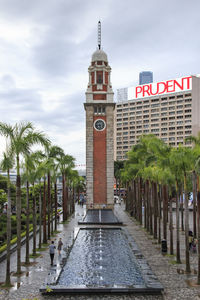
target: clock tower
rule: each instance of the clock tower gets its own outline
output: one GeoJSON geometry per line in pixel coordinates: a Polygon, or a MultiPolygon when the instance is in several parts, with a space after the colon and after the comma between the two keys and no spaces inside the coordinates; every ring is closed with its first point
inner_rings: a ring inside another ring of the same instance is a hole
{"type": "Polygon", "coordinates": [[[108,63],[107,55],[101,48],[101,24],[99,20],[98,27],[98,49],[93,53],[91,63],[88,69],[89,75],[89,81],[86,93],[86,103],[84,103],[86,114],[86,174],[87,196],[87,209],[92,209],[113,208],[114,202],[114,195],[113,191],[114,179],[114,142],[113,138],[114,132],[114,112],[115,104],[113,101],[114,94],[112,88],[110,78],[111,69],[108,63]]]}

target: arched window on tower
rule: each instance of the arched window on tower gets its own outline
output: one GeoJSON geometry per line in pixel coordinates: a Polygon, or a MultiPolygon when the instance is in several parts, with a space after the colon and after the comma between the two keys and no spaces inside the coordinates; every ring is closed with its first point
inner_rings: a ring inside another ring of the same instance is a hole
{"type": "Polygon", "coordinates": [[[97,70],[97,84],[102,84],[103,82],[103,73],[102,72],[98,72],[97,70]]]}

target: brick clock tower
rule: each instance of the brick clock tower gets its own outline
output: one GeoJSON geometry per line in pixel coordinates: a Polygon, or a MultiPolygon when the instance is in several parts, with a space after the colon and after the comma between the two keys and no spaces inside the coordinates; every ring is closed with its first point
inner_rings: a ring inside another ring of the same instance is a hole
{"type": "Polygon", "coordinates": [[[111,69],[108,63],[107,55],[101,48],[101,24],[99,20],[98,27],[98,49],[93,53],[91,63],[88,69],[89,73],[89,81],[86,93],[86,103],[84,103],[86,114],[86,168],[87,202],[87,209],[92,209],[113,208],[114,202],[113,183],[114,185],[114,142],[113,138],[114,132],[114,113],[115,103],[113,103],[113,98],[114,94],[111,86],[110,77],[111,69]]]}

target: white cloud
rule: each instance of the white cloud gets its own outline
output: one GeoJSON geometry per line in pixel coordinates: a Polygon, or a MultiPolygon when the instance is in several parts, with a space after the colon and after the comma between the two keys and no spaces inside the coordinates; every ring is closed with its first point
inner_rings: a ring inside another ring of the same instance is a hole
{"type": "MultiPolygon", "coordinates": [[[[85,163],[85,112],[83,106],[88,79],[88,69],[91,59],[91,55],[95,51],[97,42],[97,23],[100,18],[102,22],[102,45],[107,54],[112,70],[111,79],[114,89],[138,83],[138,73],[143,70],[150,70],[154,72],[154,81],[178,77],[184,75],[200,73],[199,51],[200,43],[195,31],[199,26],[199,18],[200,2],[195,0],[191,3],[186,0],[151,1],[147,0],[104,0],[100,1],[94,0],[70,0],[27,1],[21,0],[0,0],[0,121],[7,122],[13,124],[21,120],[28,120],[33,121],[37,128],[46,132],[53,143],[63,147],[66,152],[75,156],[80,164],[85,163]]],[[[0,152],[5,148],[0,137],[0,152]]]]}

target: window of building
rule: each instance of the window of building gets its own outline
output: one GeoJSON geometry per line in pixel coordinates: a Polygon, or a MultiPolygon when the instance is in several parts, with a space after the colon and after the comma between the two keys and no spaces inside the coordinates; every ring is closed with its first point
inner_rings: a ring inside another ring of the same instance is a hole
{"type": "Polygon", "coordinates": [[[151,113],[158,112],[159,112],[159,109],[151,109],[151,113]]]}
{"type": "Polygon", "coordinates": [[[167,126],[169,124],[165,122],[166,123],[162,123],[161,126],[167,126]]]}
{"type": "Polygon", "coordinates": [[[161,98],[162,101],[167,100],[167,97],[163,97],[165,98],[161,98]]]}
{"type": "Polygon", "coordinates": [[[167,114],[168,113],[165,112],[161,113],[161,116],[166,116],[167,114]]]}
{"type": "Polygon", "coordinates": [[[167,136],[167,133],[161,133],[161,136],[167,136]]]}
{"type": "Polygon", "coordinates": [[[187,94],[185,94],[185,97],[190,97],[191,95],[191,93],[187,94]]]}
{"type": "Polygon", "coordinates": [[[169,117],[169,120],[174,120],[176,118],[174,117],[169,117]]]}
{"type": "Polygon", "coordinates": [[[192,99],[190,97],[189,99],[185,99],[185,101],[186,103],[191,102],[192,102],[192,99]]]}
{"type": "Polygon", "coordinates": [[[170,127],[171,125],[175,125],[175,122],[169,122],[170,127]]]}
{"type": "Polygon", "coordinates": [[[185,110],[185,113],[191,113],[191,109],[187,109],[189,110],[185,110]]]}
{"type": "Polygon", "coordinates": [[[183,107],[183,105],[177,105],[177,109],[182,109],[183,107]]]}
{"type": "Polygon", "coordinates": [[[145,130],[142,132],[146,133],[149,133],[149,130],[145,130]]]}
{"type": "Polygon", "coordinates": [[[169,110],[175,110],[175,106],[171,106],[170,105],[169,110]]]}
{"type": "Polygon", "coordinates": [[[158,122],[159,120],[159,118],[155,118],[157,119],[152,119],[151,122],[158,122]]]}
{"type": "Polygon", "coordinates": [[[175,127],[169,127],[169,131],[175,130],[175,127]]]}
{"type": "Polygon", "coordinates": [[[185,115],[185,118],[191,118],[191,115],[185,115]]]}
{"type": "Polygon", "coordinates": [[[183,116],[177,116],[177,119],[183,119],[183,116]]]}
{"type": "Polygon", "coordinates": [[[163,107],[162,109],[161,107],[161,111],[167,111],[168,108],[167,107],[163,107]]]}
{"type": "Polygon", "coordinates": [[[167,128],[161,128],[161,131],[167,131],[167,128]]]}
{"type": "Polygon", "coordinates": [[[175,111],[171,111],[170,113],[169,111],[169,115],[171,115],[175,114],[175,111]]]}
{"type": "Polygon", "coordinates": [[[183,98],[183,95],[177,95],[177,100],[179,98],[183,98]]]}
{"type": "Polygon", "coordinates": [[[166,118],[161,118],[161,121],[166,121],[168,119],[166,118]]]}
{"type": "Polygon", "coordinates": [[[175,96],[170,96],[169,99],[175,99],[175,96]]]}
{"type": "Polygon", "coordinates": [[[149,113],[149,110],[144,110],[143,113],[146,114],[144,113],[149,113]]]}
{"type": "Polygon", "coordinates": [[[143,123],[149,123],[149,120],[144,120],[143,123]]]}

